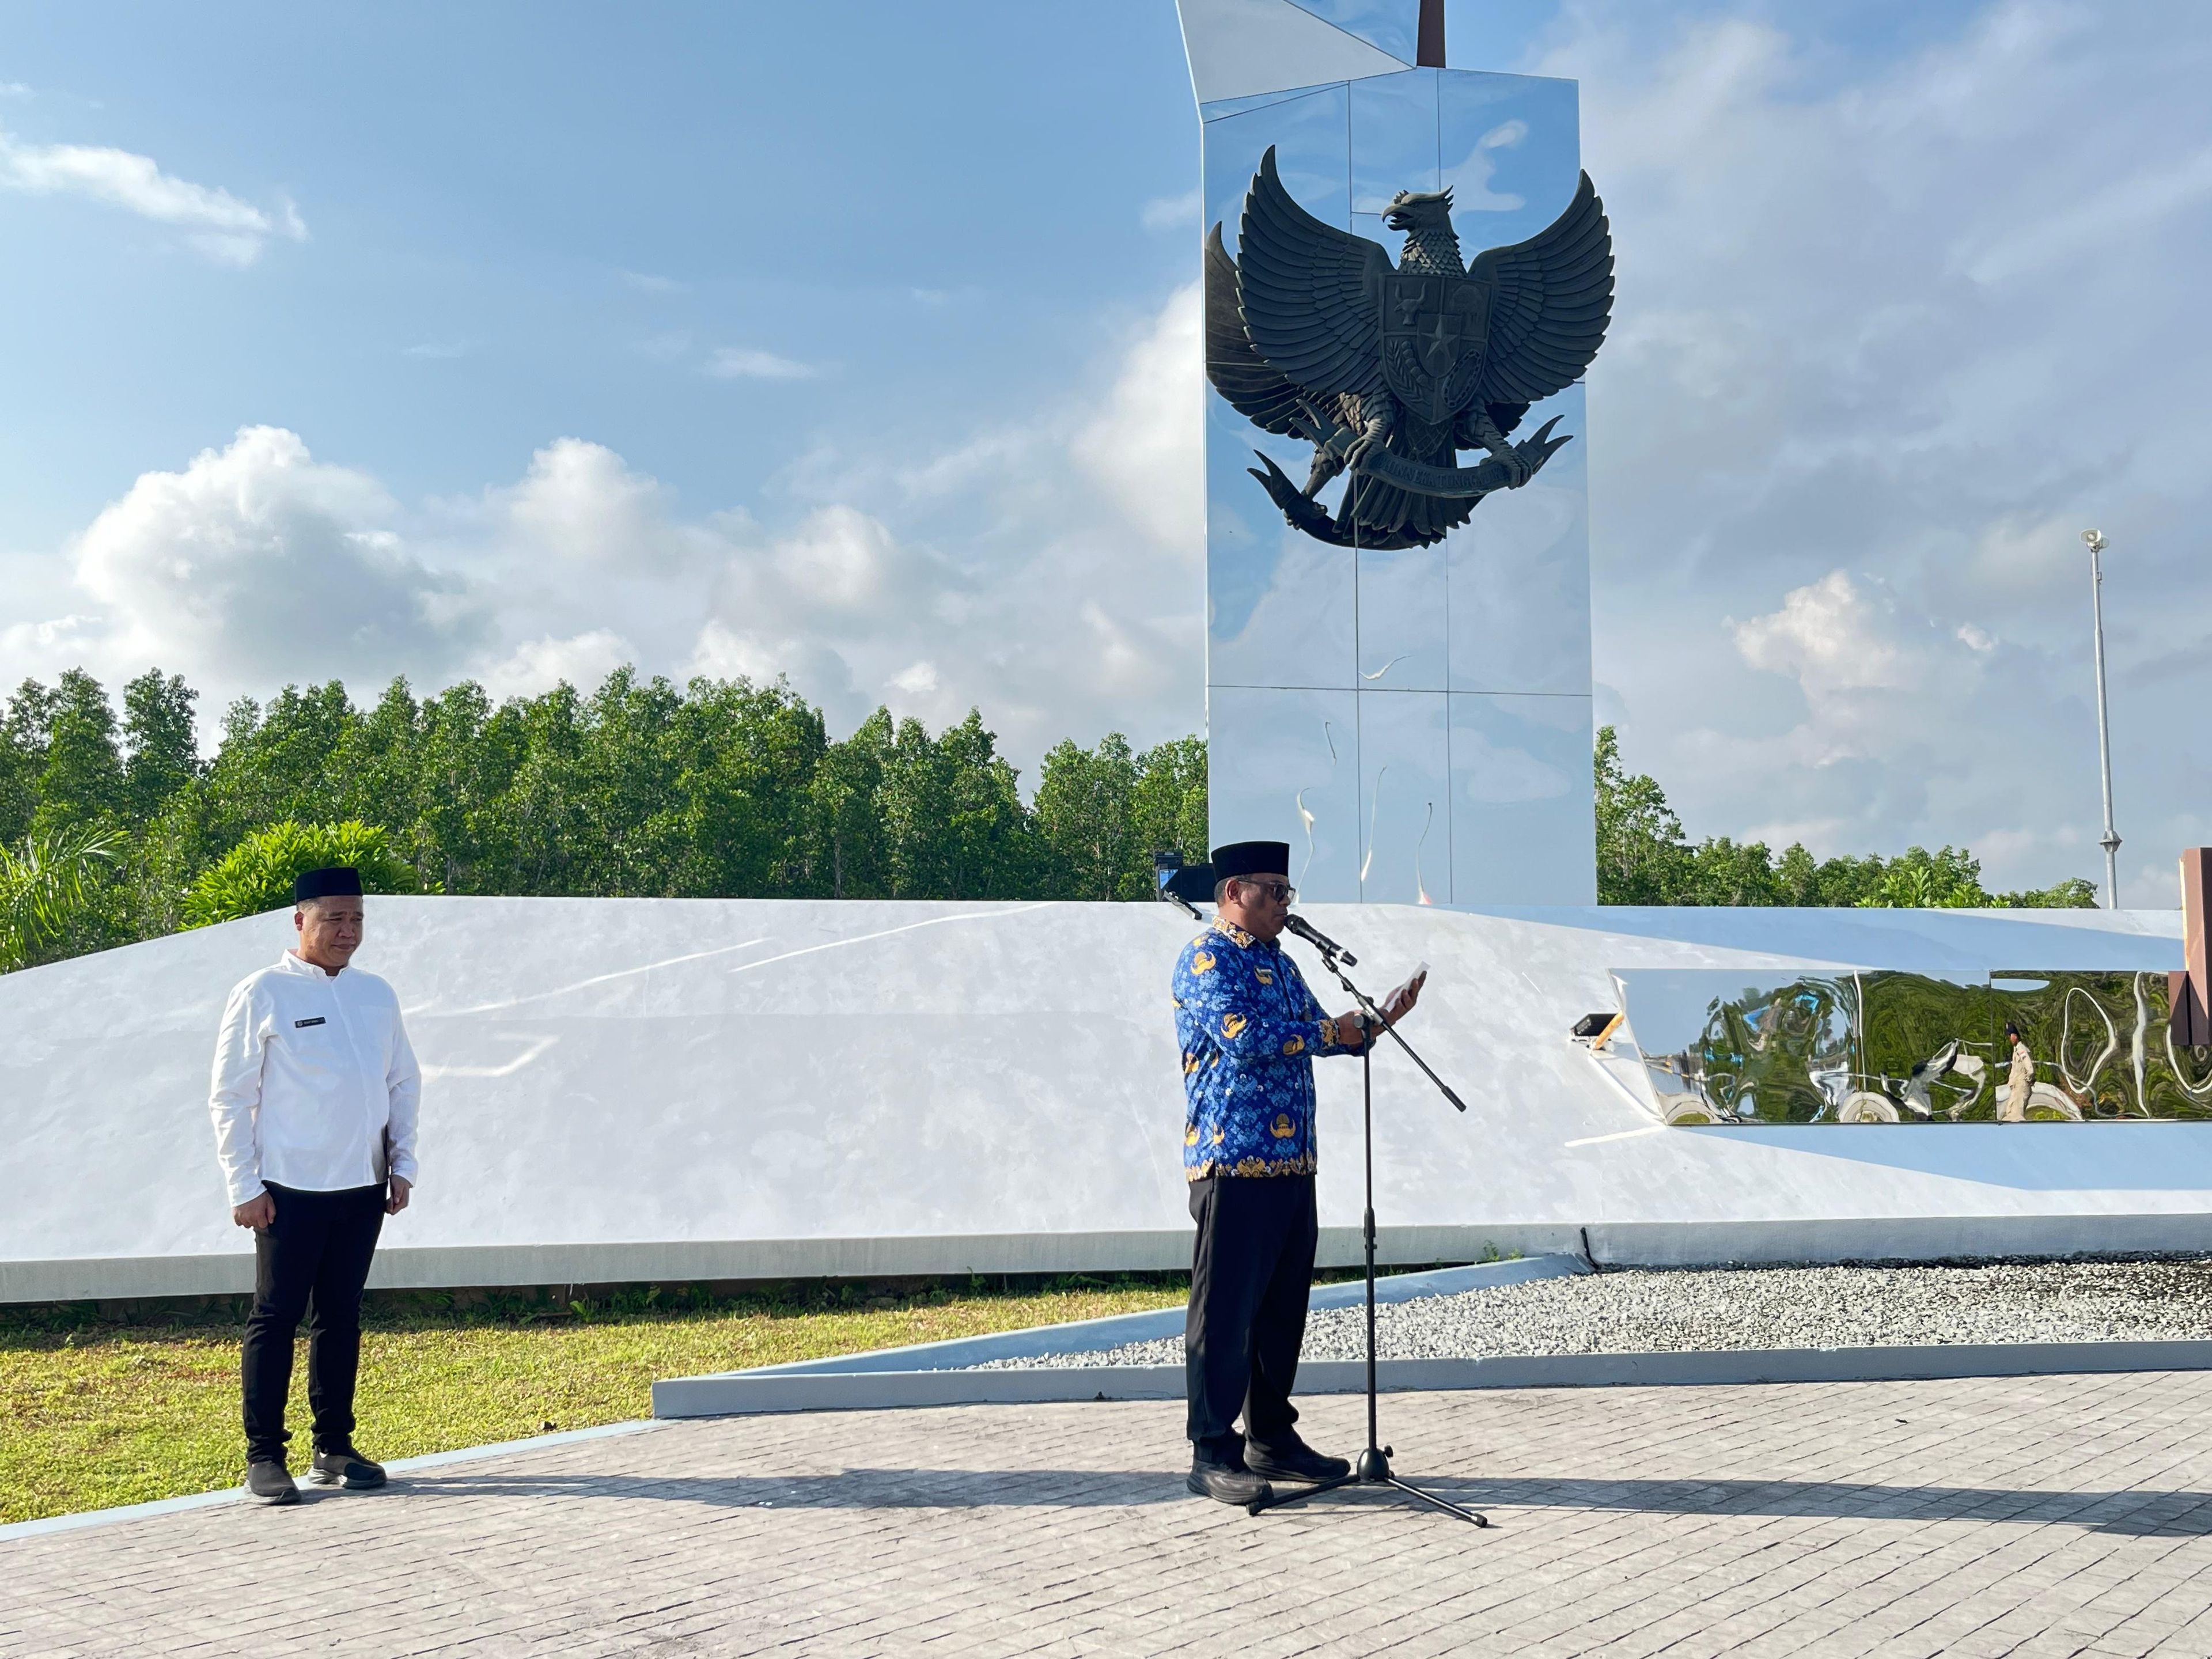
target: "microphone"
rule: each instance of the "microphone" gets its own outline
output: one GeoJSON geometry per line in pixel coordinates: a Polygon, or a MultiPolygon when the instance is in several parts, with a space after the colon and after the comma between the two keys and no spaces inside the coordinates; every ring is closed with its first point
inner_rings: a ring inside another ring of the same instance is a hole
{"type": "Polygon", "coordinates": [[[1285,919],[1285,928],[1328,955],[1340,958],[1346,965],[1357,966],[1358,958],[1293,913],[1285,919]]]}

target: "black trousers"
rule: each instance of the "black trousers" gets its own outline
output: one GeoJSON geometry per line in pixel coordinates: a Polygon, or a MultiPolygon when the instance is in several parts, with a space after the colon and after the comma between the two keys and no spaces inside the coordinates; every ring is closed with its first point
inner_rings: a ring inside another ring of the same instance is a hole
{"type": "Polygon", "coordinates": [[[293,1370],[295,1334],[305,1315],[308,1335],[308,1390],[317,1450],[349,1446],[356,1424],[353,1407],[360,1349],[360,1310],[363,1289],[385,1212],[386,1188],[381,1185],[334,1191],[307,1191],[268,1185],[276,1212],[270,1225],[256,1230],[257,1279],[254,1304],[247,1322],[242,1356],[243,1419],[249,1462],[283,1461],[285,1407],[293,1370]]]}
{"type": "Polygon", "coordinates": [[[1306,1321],[1317,1230],[1314,1177],[1216,1177],[1190,1182],[1189,1208],[1198,1224],[1186,1334],[1189,1437],[1199,1459],[1235,1465],[1247,1439],[1265,1449],[1279,1445],[1291,1437],[1298,1415],[1289,1401],[1306,1321]],[[1233,1425],[1241,1407],[1246,1431],[1241,1437],[1233,1425]]]}

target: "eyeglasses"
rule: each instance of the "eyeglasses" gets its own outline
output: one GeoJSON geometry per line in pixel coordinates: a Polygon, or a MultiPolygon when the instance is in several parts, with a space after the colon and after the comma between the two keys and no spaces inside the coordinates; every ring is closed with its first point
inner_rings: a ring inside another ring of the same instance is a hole
{"type": "Polygon", "coordinates": [[[1236,878],[1238,885],[1267,896],[1278,902],[1287,905],[1296,902],[1297,890],[1293,886],[1282,881],[1257,881],[1249,878],[1236,878]]]}

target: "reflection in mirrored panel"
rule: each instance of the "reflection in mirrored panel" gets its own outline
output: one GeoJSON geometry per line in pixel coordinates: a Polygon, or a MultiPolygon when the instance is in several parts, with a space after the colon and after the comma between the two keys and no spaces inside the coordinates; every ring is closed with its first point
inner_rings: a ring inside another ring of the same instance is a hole
{"type": "Polygon", "coordinates": [[[1449,694],[1451,750],[1453,902],[1458,905],[1595,904],[1595,824],[1589,772],[1593,737],[1590,697],[1472,694],[1449,694]]]}
{"type": "Polygon", "coordinates": [[[1247,439],[1264,437],[1209,390],[1206,465],[1208,485],[1208,683],[1216,685],[1354,687],[1358,680],[1356,556],[1349,550],[1330,547],[1290,529],[1243,471],[1255,446],[1247,439]]]}
{"type": "Polygon", "coordinates": [[[1235,256],[1243,204],[1265,152],[1272,146],[1276,149],[1278,171],[1285,186],[1299,205],[1328,224],[1349,228],[1348,87],[1339,83],[1204,125],[1203,134],[1204,228],[1220,224],[1225,251],[1235,256]]]}
{"type": "MultiPolygon", "coordinates": [[[[2166,1042],[2152,1040],[2163,1030],[2165,975],[2150,974],[2035,973],[2007,970],[1990,974],[1990,1046],[2001,1078],[1994,1114],[1998,1121],[2068,1121],[2153,1117],[2150,1059],[2166,1042]]],[[[2212,1115],[2212,1101],[2201,1109],[2177,1100],[2165,1115],[2212,1115]]]]}
{"type": "Polygon", "coordinates": [[[1455,690],[1581,693],[1589,690],[1591,670],[1590,607],[1584,388],[1578,384],[1532,408],[1517,429],[1524,434],[1557,416],[1556,431],[1575,435],[1527,485],[1486,497],[1473,521],[1447,538],[1449,583],[1449,687],[1455,690]]]}
{"type": "Polygon", "coordinates": [[[1440,82],[1438,132],[1442,184],[1454,191],[1454,222],[1470,263],[1482,249],[1523,241],[1548,226],[1573,198],[1580,173],[1577,97],[1575,82],[1518,76],[1445,70],[1440,82]]]}
{"type": "Polygon", "coordinates": [[[1291,845],[1291,878],[1306,902],[1354,902],[1359,897],[1358,878],[1361,840],[1355,695],[1350,691],[1282,690],[1214,687],[1208,693],[1209,756],[1212,758],[1209,812],[1212,843],[1249,839],[1280,839],[1291,845]]]}
{"type": "Polygon", "coordinates": [[[1442,544],[1390,551],[1362,550],[1358,554],[1358,627],[1360,690],[1441,691],[1446,689],[1447,548],[1442,544]]]}
{"type": "Polygon", "coordinates": [[[1191,81],[1201,110],[1277,91],[1403,70],[1412,64],[1291,0],[1177,0],[1191,81]]]}
{"type": "Polygon", "coordinates": [[[1330,23],[1405,62],[1412,64],[1417,57],[1419,0],[1291,0],[1300,9],[1330,23]]]}
{"type": "Polygon", "coordinates": [[[1212,122],[1293,99],[1309,95],[1316,88],[1313,86],[1300,86],[1237,98],[1219,100],[1200,105],[1200,115],[1202,122],[1212,122]]]}
{"type": "Polygon", "coordinates": [[[1863,1015],[1860,1048],[1854,1060],[1857,1108],[1842,1121],[1965,1121],[1987,1116],[1993,1065],[1998,1058],[1989,1039],[1989,990],[1985,982],[1883,970],[1865,970],[1853,977],[1861,988],[1863,1015]]]}
{"type": "MultiPolygon", "coordinates": [[[[1399,191],[1425,193],[1437,191],[1437,82],[1441,70],[1420,68],[1401,75],[1376,76],[1352,83],[1350,89],[1351,208],[1355,216],[1381,216],[1399,191]]],[[[1394,234],[1382,243],[1395,262],[1403,238],[1394,234]]]]}
{"type": "Polygon", "coordinates": [[[2164,970],[2100,972],[2002,970],[1972,981],[1884,969],[1791,975],[1780,970],[1620,970],[1613,974],[1651,1087],[1653,1109],[1668,1123],[2013,1123],[2212,1119],[2212,1055],[2171,1053],[2164,970]],[[2190,1068],[2185,1079],[2172,1069],[2177,1060],[2190,1068]]]}
{"type": "Polygon", "coordinates": [[[1367,902],[1450,902],[1450,800],[1447,699],[1439,692],[1382,692],[1361,690],[1358,702],[1363,828],[1360,893],[1367,902]]]}

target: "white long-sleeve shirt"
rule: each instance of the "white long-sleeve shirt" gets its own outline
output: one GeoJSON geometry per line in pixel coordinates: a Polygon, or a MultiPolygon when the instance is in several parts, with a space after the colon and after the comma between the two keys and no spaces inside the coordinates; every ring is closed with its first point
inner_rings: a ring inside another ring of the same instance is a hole
{"type": "Polygon", "coordinates": [[[249,975],[233,989],[227,1002],[212,1068],[210,1101],[218,1156],[234,1207],[256,1197],[268,1182],[303,1190],[333,1191],[380,1184],[389,1174],[415,1182],[420,1073],[402,1023],[398,998],[387,981],[355,967],[331,975],[288,951],[276,964],[249,975]]]}

